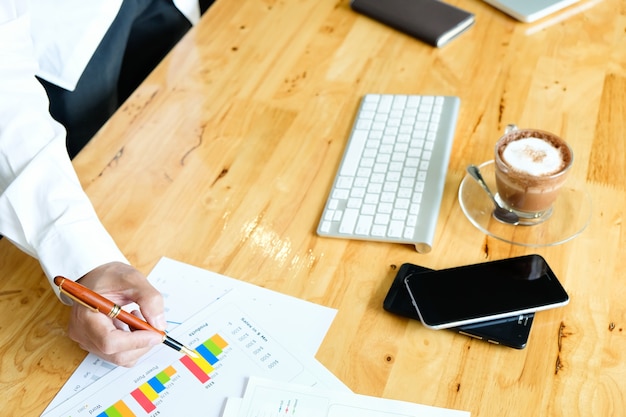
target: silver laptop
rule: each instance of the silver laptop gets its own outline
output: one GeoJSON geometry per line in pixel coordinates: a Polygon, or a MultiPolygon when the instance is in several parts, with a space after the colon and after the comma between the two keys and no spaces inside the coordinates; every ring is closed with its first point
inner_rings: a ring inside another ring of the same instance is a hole
{"type": "Polygon", "coordinates": [[[482,0],[487,3],[516,19],[523,22],[532,22],[556,12],[564,8],[580,1],[581,0],[482,0]]]}

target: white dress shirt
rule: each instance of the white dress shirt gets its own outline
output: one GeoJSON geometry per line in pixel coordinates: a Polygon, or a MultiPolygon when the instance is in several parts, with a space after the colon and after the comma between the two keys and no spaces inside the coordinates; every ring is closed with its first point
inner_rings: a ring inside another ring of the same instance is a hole
{"type": "MultiPolygon", "coordinates": [[[[97,47],[116,16],[122,4],[122,0],[21,0],[31,2],[32,36],[39,65],[38,76],[71,92],[75,87],[82,73],[97,47]]],[[[177,7],[193,25],[199,20],[200,14],[198,0],[172,0],[177,7]]]]}
{"type": "Polygon", "coordinates": [[[64,128],[49,115],[47,94],[34,75],[37,74],[65,88],[72,89],[91,56],[119,9],[122,0],[32,0],[32,10],[27,0],[0,0],[0,233],[24,251],[38,259],[49,281],[59,274],[74,280],[99,266],[112,261],[128,262],[101,223],[93,207],[81,186],[66,151],[64,128]],[[43,24],[44,17],[72,21],[71,25],[43,24]],[[67,29],[58,33],[59,26],[67,29]],[[50,36],[53,26],[57,32],[50,36]]]}

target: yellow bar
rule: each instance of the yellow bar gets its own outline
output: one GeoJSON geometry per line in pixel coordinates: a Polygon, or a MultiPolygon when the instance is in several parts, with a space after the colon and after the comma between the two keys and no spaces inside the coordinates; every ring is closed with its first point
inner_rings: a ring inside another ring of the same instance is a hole
{"type": "Polygon", "coordinates": [[[146,382],[139,387],[140,391],[152,402],[158,398],[158,393],[146,382]]]}
{"type": "Polygon", "coordinates": [[[207,375],[211,373],[214,369],[210,363],[203,358],[198,354],[198,358],[191,358],[207,375]]]}

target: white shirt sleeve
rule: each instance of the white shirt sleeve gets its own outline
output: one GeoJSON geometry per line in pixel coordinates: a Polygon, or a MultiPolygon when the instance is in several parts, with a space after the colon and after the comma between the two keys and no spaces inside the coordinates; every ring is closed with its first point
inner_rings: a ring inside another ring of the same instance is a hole
{"type": "Polygon", "coordinates": [[[38,259],[49,281],[59,274],[75,280],[96,267],[112,261],[127,261],[99,220],[94,209],[82,188],[67,154],[65,143],[65,132],[62,126],[53,120],[48,111],[48,101],[45,91],[34,76],[37,70],[30,33],[30,20],[23,0],[0,0],[0,233],[24,251],[38,259]]]}

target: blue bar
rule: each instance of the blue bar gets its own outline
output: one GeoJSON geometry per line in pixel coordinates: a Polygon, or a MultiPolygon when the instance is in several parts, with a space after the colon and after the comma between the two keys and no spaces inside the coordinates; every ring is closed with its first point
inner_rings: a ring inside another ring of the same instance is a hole
{"type": "Polygon", "coordinates": [[[165,389],[165,386],[156,378],[158,377],[154,377],[147,381],[149,385],[153,388],[155,392],[159,393],[165,389]]]}
{"type": "Polygon", "coordinates": [[[207,347],[203,345],[199,345],[196,349],[197,352],[212,365],[214,365],[217,361],[218,363],[218,358],[212,353],[211,353],[207,347]]]}

